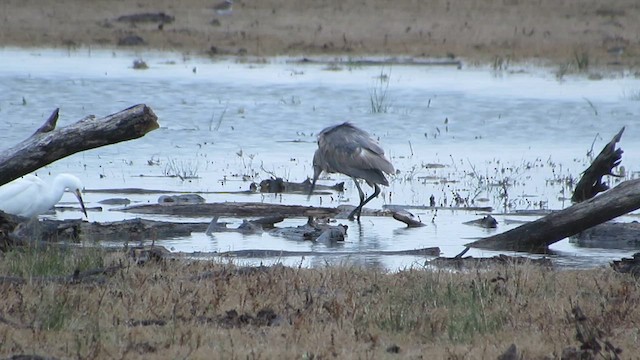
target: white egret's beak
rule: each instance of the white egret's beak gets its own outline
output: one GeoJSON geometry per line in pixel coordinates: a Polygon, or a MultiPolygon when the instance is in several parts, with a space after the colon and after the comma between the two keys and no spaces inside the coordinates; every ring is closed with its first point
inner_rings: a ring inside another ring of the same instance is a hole
{"type": "Polygon", "coordinates": [[[80,189],[76,189],[74,193],[80,204],[82,211],[87,219],[88,217],[86,210],[81,194],[80,189]]]}

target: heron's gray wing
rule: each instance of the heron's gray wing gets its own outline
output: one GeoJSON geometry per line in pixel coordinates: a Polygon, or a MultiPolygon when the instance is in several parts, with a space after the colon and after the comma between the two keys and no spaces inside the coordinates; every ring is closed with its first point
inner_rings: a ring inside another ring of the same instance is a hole
{"type": "Polygon", "coordinates": [[[379,155],[384,155],[384,150],[371,137],[367,132],[347,122],[341,124],[335,125],[322,130],[318,136],[320,148],[324,147],[334,148],[340,145],[351,144],[356,144],[373,152],[379,155]]]}
{"type": "Polygon", "coordinates": [[[383,173],[393,174],[394,170],[393,165],[385,158],[383,149],[364,131],[350,124],[346,123],[325,129],[320,133],[318,143],[319,147],[318,151],[323,162],[324,168],[331,172],[339,172],[357,178],[361,178],[374,183],[387,185],[388,183],[383,173]]]}

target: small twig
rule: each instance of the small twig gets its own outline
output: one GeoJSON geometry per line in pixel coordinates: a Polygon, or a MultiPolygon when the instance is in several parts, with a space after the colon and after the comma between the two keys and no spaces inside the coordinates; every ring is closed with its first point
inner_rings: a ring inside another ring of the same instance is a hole
{"type": "Polygon", "coordinates": [[[594,146],[596,141],[597,141],[600,136],[598,132],[594,137],[594,139],[588,152],[587,151],[587,156],[591,159],[592,159],[593,151],[594,146]]]}
{"type": "Polygon", "coordinates": [[[224,116],[226,113],[228,106],[228,101],[226,105],[225,103],[225,108],[224,108],[214,129],[214,131],[218,131],[222,123],[224,116]]]}
{"type": "Polygon", "coordinates": [[[263,165],[263,161],[261,161],[260,169],[266,173],[274,178],[278,178],[278,177],[274,172],[266,170],[263,165]]]}
{"type": "Polygon", "coordinates": [[[593,109],[595,116],[598,116],[598,112],[596,108],[592,102],[588,99],[585,97],[582,98],[590,105],[590,107],[593,109]]]}

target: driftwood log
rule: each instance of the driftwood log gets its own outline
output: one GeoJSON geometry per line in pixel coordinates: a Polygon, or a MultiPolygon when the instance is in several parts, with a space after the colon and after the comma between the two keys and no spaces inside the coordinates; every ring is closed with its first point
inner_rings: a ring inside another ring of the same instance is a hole
{"type": "Polygon", "coordinates": [[[223,202],[221,203],[185,204],[147,204],[118,209],[120,211],[144,214],[160,214],[180,216],[201,217],[228,216],[264,216],[265,214],[278,215],[288,217],[294,216],[301,217],[333,217],[341,211],[335,208],[274,204],[251,202],[223,202]]]}
{"type": "MultiPolygon", "coordinates": [[[[7,234],[10,241],[16,245],[24,245],[29,243],[34,239],[45,242],[67,242],[71,243],[85,241],[116,241],[131,242],[183,236],[188,236],[193,232],[203,232],[207,229],[208,223],[184,223],[166,222],[142,219],[137,218],[111,222],[89,222],[81,220],[56,220],[44,219],[35,225],[30,223],[22,223],[18,225],[7,234]]],[[[4,250],[1,246],[0,250],[4,250]]]]}
{"type": "Polygon", "coordinates": [[[620,164],[623,151],[621,148],[616,149],[616,145],[620,140],[625,128],[624,126],[602,150],[585,171],[577,184],[571,199],[574,202],[581,202],[609,189],[607,185],[602,182],[602,177],[606,175],[617,176],[612,173],[612,169],[620,164]]]}
{"type": "MultiPolygon", "coordinates": [[[[266,179],[260,182],[259,187],[260,192],[267,193],[302,193],[307,194],[311,189],[311,182],[308,178],[301,183],[290,182],[286,181],[279,177],[276,178],[266,179]]],[[[326,185],[316,184],[314,194],[325,194],[317,191],[319,190],[329,190],[343,192],[344,190],[344,181],[330,186],[326,185]]]]}
{"type": "Polygon", "coordinates": [[[539,219],[522,225],[514,229],[475,241],[466,245],[472,247],[493,250],[537,252],[544,252],[548,246],[567,237],[577,234],[584,230],[605,222],[640,208],[640,178],[623,182],[617,186],[603,194],[565,209],[550,214],[539,219]]]}
{"type": "Polygon", "coordinates": [[[0,186],[60,159],[78,152],[133,139],[139,138],[159,127],[156,116],[151,109],[144,104],[140,104],[100,119],[90,116],[70,125],[56,129],[56,125],[58,117],[58,108],[53,113],[35,133],[25,140],[11,148],[3,151],[0,155],[0,186]]]}

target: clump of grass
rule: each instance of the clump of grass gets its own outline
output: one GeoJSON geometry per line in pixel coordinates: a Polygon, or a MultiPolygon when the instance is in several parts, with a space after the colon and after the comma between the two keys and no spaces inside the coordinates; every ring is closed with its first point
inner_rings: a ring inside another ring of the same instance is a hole
{"type": "Polygon", "coordinates": [[[585,50],[581,50],[575,49],[573,53],[573,58],[565,63],[560,65],[555,77],[561,80],[565,75],[573,73],[584,73],[589,70],[590,62],[590,58],[589,53],[585,50]]]}
{"type": "Polygon", "coordinates": [[[374,86],[371,90],[370,95],[370,109],[371,113],[387,113],[391,106],[390,101],[388,97],[388,91],[390,79],[390,74],[383,73],[385,72],[382,69],[380,75],[376,77],[376,81],[374,86]]]}
{"type": "Polygon", "coordinates": [[[623,92],[623,97],[629,100],[636,101],[640,101],[640,90],[626,90],[624,91],[623,92]]]}
{"type": "Polygon", "coordinates": [[[77,254],[72,248],[63,246],[36,246],[30,247],[15,249],[6,253],[3,260],[4,265],[7,269],[8,273],[12,275],[24,277],[41,276],[68,276],[72,274],[77,270],[82,271],[90,269],[102,267],[104,264],[102,251],[97,248],[84,250],[77,254]]]}
{"type": "Polygon", "coordinates": [[[574,61],[577,68],[578,72],[584,72],[588,70],[589,66],[590,60],[588,52],[584,50],[574,50],[574,61]]]}
{"type": "Polygon", "coordinates": [[[492,71],[496,74],[501,73],[508,70],[510,66],[511,61],[511,57],[509,56],[503,56],[497,55],[495,56],[494,56],[492,64],[491,63],[492,71]]]}
{"type": "Polygon", "coordinates": [[[194,179],[198,177],[198,169],[199,165],[197,161],[183,160],[169,159],[163,171],[163,175],[169,177],[177,177],[183,180],[190,179],[194,179]]]}
{"type": "Polygon", "coordinates": [[[506,315],[500,308],[495,306],[495,301],[502,301],[495,296],[489,279],[481,276],[465,281],[438,271],[420,275],[426,275],[424,282],[414,283],[417,273],[411,271],[397,276],[407,277],[406,281],[412,284],[408,289],[388,293],[388,297],[382,296],[383,303],[388,304],[388,311],[371,312],[374,316],[368,318],[364,317],[359,320],[370,326],[374,323],[383,330],[392,332],[407,333],[429,340],[439,339],[445,336],[454,343],[469,341],[475,337],[481,335],[495,333],[502,328],[506,315]]]}

